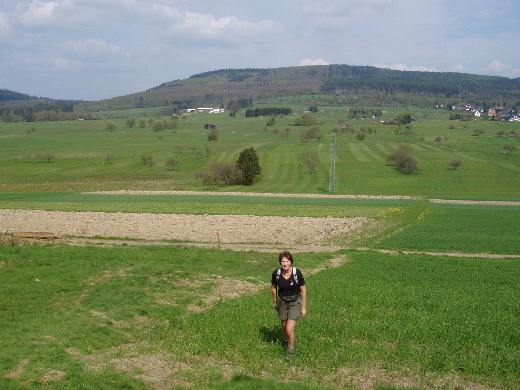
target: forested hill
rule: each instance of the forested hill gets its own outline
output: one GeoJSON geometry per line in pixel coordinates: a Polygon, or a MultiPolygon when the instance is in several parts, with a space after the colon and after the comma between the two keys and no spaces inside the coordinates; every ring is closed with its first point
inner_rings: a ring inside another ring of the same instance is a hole
{"type": "Polygon", "coordinates": [[[252,68],[244,69],[225,69],[196,74],[187,79],[167,82],[146,91],[96,102],[87,102],[76,105],[75,110],[91,111],[173,105],[183,109],[209,105],[230,108],[246,107],[253,101],[283,96],[330,94],[347,97],[357,95],[371,96],[374,104],[394,104],[397,99],[420,98],[424,104],[447,104],[452,98],[462,102],[478,104],[486,103],[514,105],[520,98],[520,79],[459,73],[401,71],[365,66],[335,65],[322,65],[263,69],[252,68]]]}
{"type": "Polygon", "coordinates": [[[495,76],[488,76],[451,72],[435,72],[401,71],[371,67],[361,67],[342,65],[330,67],[327,79],[323,82],[321,87],[323,91],[331,91],[338,87],[350,89],[355,88],[367,88],[384,91],[393,91],[430,94],[448,97],[458,96],[459,93],[479,95],[486,93],[513,96],[520,91],[520,78],[512,79],[495,76]]]}
{"type": "Polygon", "coordinates": [[[47,120],[69,119],[63,117],[60,113],[72,113],[74,105],[81,101],[63,100],[58,100],[47,98],[41,98],[5,89],[0,89],[0,122],[16,122],[20,121],[27,122],[47,120]]]}
{"type": "Polygon", "coordinates": [[[17,100],[29,100],[36,99],[36,97],[21,93],[5,89],[0,89],[0,102],[6,101],[17,100]]]}

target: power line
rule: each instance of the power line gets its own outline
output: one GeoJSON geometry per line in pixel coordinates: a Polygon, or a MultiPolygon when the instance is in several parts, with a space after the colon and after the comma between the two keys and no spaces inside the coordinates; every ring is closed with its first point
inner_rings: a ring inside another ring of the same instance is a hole
{"type": "Polygon", "coordinates": [[[336,133],[332,131],[332,140],[330,146],[330,170],[329,191],[331,193],[335,193],[336,191],[336,133]]]}

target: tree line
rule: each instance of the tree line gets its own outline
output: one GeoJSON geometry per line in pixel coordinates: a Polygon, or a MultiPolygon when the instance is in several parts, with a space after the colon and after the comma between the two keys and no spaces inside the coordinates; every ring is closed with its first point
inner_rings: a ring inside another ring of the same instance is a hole
{"type": "Polygon", "coordinates": [[[247,109],[245,115],[247,117],[272,116],[273,115],[288,115],[292,114],[292,110],[293,109],[289,108],[269,107],[271,108],[265,108],[247,109]]]}
{"type": "Polygon", "coordinates": [[[517,97],[520,90],[520,78],[510,79],[505,77],[478,75],[453,72],[436,72],[402,71],[365,66],[330,65],[328,77],[322,84],[322,91],[329,92],[338,89],[348,89],[362,87],[370,89],[416,93],[443,94],[447,97],[457,96],[462,93],[491,94],[497,94],[501,96],[517,97]]]}
{"type": "Polygon", "coordinates": [[[11,101],[2,103],[2,107],[0,109],[0,120],[4,122],[26,122],[45,121],[68,120],[76,119],[82,116],[73,113],[74,105],[78,103],[78,101],[59,100],[47,100],[32,99],[28,100],[23,100],[15,102],[11,101]]]}

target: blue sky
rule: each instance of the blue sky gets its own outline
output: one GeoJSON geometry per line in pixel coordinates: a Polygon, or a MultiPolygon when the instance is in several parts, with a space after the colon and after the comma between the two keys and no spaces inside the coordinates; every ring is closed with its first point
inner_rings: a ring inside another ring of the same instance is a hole
{"type": "Polygon", "coordinates": [[[37,96],[66,99],[97,100],[142,91],[172,80],[185,78],[197,73],[224,68],[265,68],[311,64],[369,65],[403,70],[450,71],[520,78],[520,1],[471,0],[282,0],[50,0],[0,0],[0,87],[37,96]]]}

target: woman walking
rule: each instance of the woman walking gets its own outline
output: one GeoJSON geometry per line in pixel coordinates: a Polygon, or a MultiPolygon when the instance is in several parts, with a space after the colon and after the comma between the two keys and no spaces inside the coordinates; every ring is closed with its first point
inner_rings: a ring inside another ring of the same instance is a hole
{"type": "Polygon", "coordinates": [[[272,273],[272,290],[273,304],[278,313],[279,320],[281,321],[283,341],[286,348],[287,354],[286,359],[290,360],[295,351],[294,346],[294,342],[295,338],[294,333],[297,320],[301,317],[305,317],[307,313],[306,310],[306,288],[304,278],[300,270],[292,266],[293,260],[291,253],[286,251],[279,254],[279,262],[281,267],[276,270],[272,273]]]}

